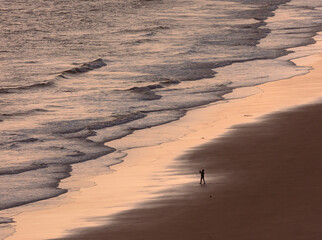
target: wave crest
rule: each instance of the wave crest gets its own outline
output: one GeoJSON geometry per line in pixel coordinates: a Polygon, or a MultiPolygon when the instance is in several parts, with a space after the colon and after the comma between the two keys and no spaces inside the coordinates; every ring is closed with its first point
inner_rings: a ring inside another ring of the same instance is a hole
{"type": "Polygon", "coordinates": [[[82,64],[81,66],[70,69],[63,72],[64,75],[64,73],[69,74],[76,74],[83,73],[94,70],[94,69],[99,68],[100,68],[107,65],[103,60],[103,59],[100,58],[93,61],[86,63],[82,64]]]}

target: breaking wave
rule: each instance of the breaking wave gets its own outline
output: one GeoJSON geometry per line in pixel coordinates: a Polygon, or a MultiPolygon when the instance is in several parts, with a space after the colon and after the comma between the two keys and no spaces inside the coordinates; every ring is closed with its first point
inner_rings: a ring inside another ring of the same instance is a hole
{"type": "Polygon", "coordinates": [[[82,64],[81,66],[70,69],[63,72],[63,74],[76,74],[83,73],[94,70],[95,69],[100,68],[107,65],[103,60],[103,59],[100,58],[93,61],[86,63],[82,64]]]}

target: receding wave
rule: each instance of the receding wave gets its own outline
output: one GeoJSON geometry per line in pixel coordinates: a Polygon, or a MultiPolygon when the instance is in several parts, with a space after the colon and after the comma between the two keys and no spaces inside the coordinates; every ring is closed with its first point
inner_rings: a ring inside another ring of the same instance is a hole
{"type": "Polygon", "coordinates": [[[169,79],[167,80],[162,81],[159,83],[166,86],[169,85],[178,84],[181,82],[178,80],[173,80],[169,79]]]}
{"type": "Polygon", "coordinates": [[[70,69],[63,72],[63,74],[76,74],[83,73],[94,70],[95,69],[100,68],[107,65],[103,60],[103,59],[100,58],[93,61],[86,63],[82,64],[81,66],[70,69]]]}
{"type": "MultiPolygon", "coordinates": [[[[151,86],[146,86],[144,87],[134,87],[128,90],[131,92],[137,95],[139,100],[157,100],[161,98],[161,96],[156,94],[156,93],[151,90],[156,88],[151,88],[151,86]]],[[[162,87],[161,84],[160,87],[162,87]]],[[[155,86],[154,84],[153,86],[155,86]]]]}
{"type": "Polygon", "coordinates": [[[14,220],[11,218],[4,217],[0,217],[0,224],[14,223],[14,220]]]}
{"type": "Polygon", "coordinates": [[[16,207],[30,203],[36,202],[42,200],[50,199],[51,198],[56,197],[63,194],[67,192],[67,190],[58,188],[54,189],[53,188],[50,192],[49,189],[47,193],[42,195],[43,196],[32,196],[32,195],[27,199],[21,200],[23,199],[17,199],[10,202],[2,203],[0,203],[0,210],[16,207]]]}
{"type": "Polygon", "coordinates": [[[54,82],[50,81],[46,81],[46,82],[31,84],[31,85],[15,87],[8,87],[0,88],[0,94],[13,93],[20,91],[34,89],[48,87],[50,87],[54,85],[54,82]]]}
{"type": "Polygon", "coordinates": [[[120,32],[127,33],[134,33],[151,32],[156,32],[158,31],[170,29],[170,27],[166,26],[164,26],[160,25],[162,26],[151,27],[136,29],[125,29],[120,32]]]}
{"type": "Polygon", "coordinates": [[[146,114],[144,114],[141,112],[138,112],[134,113],[125,115],[117,116],[114,120],[103,122],[99,122],[92,124],[87,127],[90,130],[95,130],[113,126],[122,124],[126,123],[139,119],[146,117],[146,114]]]}
{"type": "Polygon", "coordinates": [[[158,111],[158,110],[151,112],[146,112],[147,114],[145,118],[136,120],[123,125],[115,126],[115,128],[106,129],[102,129],[102,133],[98,131],[98,134],[91,137],[90,139],[96,142],[102,142],[106,143],[113,140],[122,138],[133,133],[133,132],[137,130],[149,128],[172,122],[179,119],[185,115],[186,110],[179,109],[177,110],[162,110],[158,111]]]}
{"type": "Polygon", "coordinates": [[[10,175],[17,174],[25,172],[39,169],[48,167],[48,165],[44,163],[32,163],[34,164],[27,165],[21,166],[23,165],[17,166],[2,168],[0,168],[0,175],[10,175]]]}
{"type": "Polygon", "coordinates": [[[23,116],[32,114],[37,113],[48,112],[47,110],[43,109],[30,109],[32,110],[22,111],[11,113],[6,113],[0,114],[0,116],[4,117],[8,117],[23,116]]]}
{"type": "Polygon", "coordinates": [[[133,41],[128,42],[127,44],[132,44],[130,45],[135,44],[141,44],[151,42],[155,42],[155,40],[147,38],[143,39],[140,39],[133,41]]]}
{"type": "Polygon", "coordinates": [[[62,122],[53,122],[48,124],[51,125],[55,125],[55,133],[62,134],[66,137],[75,138],[85,138],[94,134],[93,130],[96,130],[104,128],[112,127],[114,126],[123,124],[136,120],[146,117],[146,114],[145,114],[141,112],[137,112],[133,113],[125,114],[117,116],[116,117],[115,115],[113,119],[104,121],[81,122],[79,123],[70,121],[62,122]]]}
{"type": "Polygon", "coordinates": [[[29,143],[38,141],[38,138],[28,138],[24,139],[17,141],[15,142],[25,143],[29,143]]]}

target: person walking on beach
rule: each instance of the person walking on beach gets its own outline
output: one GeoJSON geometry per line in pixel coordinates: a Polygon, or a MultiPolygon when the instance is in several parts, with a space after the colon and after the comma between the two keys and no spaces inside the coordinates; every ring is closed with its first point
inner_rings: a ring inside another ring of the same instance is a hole
{"type": "Polygon", "coordinates": [[[200,180],[200,184],[202,184],[202,180],[205,185],[204,173],[204,169],[201,170],[199,172],[201,176],[200,180]]]}

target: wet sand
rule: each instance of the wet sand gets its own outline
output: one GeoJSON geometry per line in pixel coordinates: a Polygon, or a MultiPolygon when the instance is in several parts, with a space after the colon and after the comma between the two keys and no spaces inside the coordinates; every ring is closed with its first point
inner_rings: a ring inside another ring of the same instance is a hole
{"type": "MultiPolygon", "coordinates": [[[[176,160],[176,164],[172,166],[172,170],[177,169],[180,174],[194,175],[201,167],[206,170],[206,185],[199,185],[199,179],[196,175],[196,183],[187,184],[180,188],[169,190],[158,200],[117,215],[113,223],[107,226],[85,229],[66,239],[113,239],[117,240],[130,239],[217,239],[237,240],[306,239],[322,239],[322,207],[321,203],[322,195],[321,177],[322,173],[322,123],[322,101],[296,107],[292,104],[296,98],[302,98],[302,104],[311,99],[307,90],[317,91],[317,97],[321,91],[322,63],[320,59],[318,63],[310,74],[294,78],[299,81],[292,89],[287,90],[288,80],[277,83],[270,83],[260,87],[265,92],[246,99],[243,103],[248,103],[247,108],[240,112],[246,118],[252,118],[258,114],[266,111],[279,110],[258,119],[252,123],[236,125],[219,138],[192,149],[176,160]],[[280,104],[283,100],[283,91],[289,92],[295,98],[288,103],[280,104]],[[308,84],[305,80],[315,80],[308,84]]],[[[238,100],[239,104],[244,100],[238,100]]]]}

